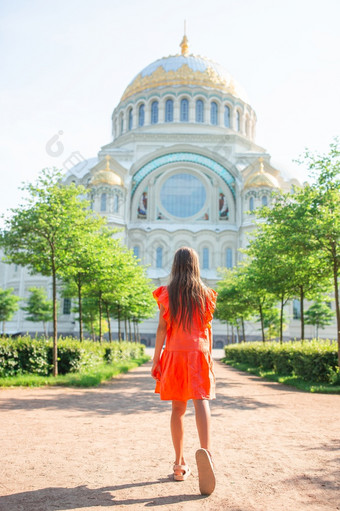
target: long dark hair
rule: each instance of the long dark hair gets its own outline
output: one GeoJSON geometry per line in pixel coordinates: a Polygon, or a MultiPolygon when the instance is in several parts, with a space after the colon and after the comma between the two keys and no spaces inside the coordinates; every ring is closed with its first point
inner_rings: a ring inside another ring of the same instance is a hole
{"type": "Polygon", "coordinates": [[[207,289],[200,278],[199,260],[196,252],[192,248],[184,247],[177,250],[174,257],[171,273],[171,278],[168,287],[169,302],[171,319],[182,324],[185,330],[189,330],[192,325],[194,313],[197,311],[201,324],[203,325],[207,293],[207,289]]]}

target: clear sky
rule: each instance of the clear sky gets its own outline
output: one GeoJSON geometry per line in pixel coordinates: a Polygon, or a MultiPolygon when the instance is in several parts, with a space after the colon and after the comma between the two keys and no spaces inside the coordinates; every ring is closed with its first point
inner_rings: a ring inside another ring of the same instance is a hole
{"type": "Polygon", "coordinates": [[[0,0],[0,44],[1,52],[0,103],[1,112],[0,141],[1,152],[0,169],[0,213],[19,204],[22,194],[18,189],[22,181],[33,181],[42,168],[52,166],[61,167],[72,152],[78,151],[86,158],[95,156],[100,148],[111,140],[111,115],[128,83],[147,65],[161,57],[180,52],[179,44],[183,35],[183,22],[186,18],[190,50],[193,54],[205,56],[223,65],[245,89],[258,118],[256,142],[272,155],[272,164],[302,181],[306,179],[306,171],[292,162],[307,147],[314,150],[326,151],[333,137],[339,134],[340,106],[340,0],[57,0],[0,0]],[[59,131],[60,156],[50,156],[45,147],[59,131]]]}

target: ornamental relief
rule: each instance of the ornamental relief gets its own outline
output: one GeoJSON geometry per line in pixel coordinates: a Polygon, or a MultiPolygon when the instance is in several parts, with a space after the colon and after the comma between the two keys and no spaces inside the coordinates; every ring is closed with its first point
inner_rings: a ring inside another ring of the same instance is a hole
{"type": "Polygon", "coordinates": [[[141,72],[132,83],[132,84],[128,86],[120,101],[122,101],[135,94],[149,88],[176,85],[186,85],[186,84],[212,87],[223,91],[229,93],[234,96],[238,95],[235,84],[231,78],[228,80],[222,77],[212,68],[208,66],[204,71],[193,71],[187,64],[183,64],[177,71],[165,71],[163,67],[159,66],[151,75],[147,75],[143,77],[141,72]]]}

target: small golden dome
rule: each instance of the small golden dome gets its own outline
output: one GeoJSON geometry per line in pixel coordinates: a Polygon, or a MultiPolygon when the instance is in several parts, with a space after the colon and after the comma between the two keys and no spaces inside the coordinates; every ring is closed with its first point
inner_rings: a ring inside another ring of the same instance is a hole
{"type": "Polygon", "coordinates": [[[256,172],[249,175],[244,185],[244,189],[249,188],[267,187],[271,188],[275,188],[279,189],[280,187],[278,180],[274,176],[268,172],[264,171],[263,157],[259,158],[260,168],[256,172]]]}
{"type": "Polygon", "coordinates": [[[105,157],[106,161],[106,168],[98,171],[95,173],[90,182],[90,185],[94,185],[93,186],[101,184],[107,184],[113,186],[122,186],[123,183],[121,178],[110,168],[110,158],[109,154],[105,157]]]}

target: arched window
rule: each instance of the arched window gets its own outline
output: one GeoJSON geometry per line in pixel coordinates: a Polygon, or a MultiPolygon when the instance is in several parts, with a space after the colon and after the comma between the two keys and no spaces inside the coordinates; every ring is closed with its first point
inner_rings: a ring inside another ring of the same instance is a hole
{"type": "Polygon", "coordinates": [[[230,127],[230,107],[226,105],[224,109],[224,123],[225,127],[230,127]]]}
{"type": "Polygon", "coordinates": [[[102,193],[101,196],[101,203],[100,210],[101,212],[105,212],[106,211],[107,203],[107,195],[106,193],[102,193]]]}
{"type": "Polygon", "coordinates": [[[133,251],[134,255],[137,259],[139,259],[140,253],[140,249],[138,245],[137,245],[133,247],[133,251]]]}
{"type": "Polygon", "coordinates": [[[236,118],[236,129],[239,133],[241,129],[241,115],[239,111],[237,111],[236,118]]]}
{"type": "Polygon", "coordinates": [[[168,99],[166,102],[165,107],[165,122],[173,122],[173,101],[172,99],[168,99]]]}
{"type": "Polygon", "coordinates": [[[212,125],[217,125],[218,123],[218,106],[216,102],[212,102],[211,105],[210,117],[210,121],[212,125]]]}
{"type": "Polygon", "coordinates": [[[203,263],[202,268],[205,269],[209,269],[209,248],[205,247],[203,249],[203,263]]]}
{"type": "Polygon", "coordinates": [[[189,104],[188,99],[185,98],[181,100],[180,107],[180,121],[183,122],[188,122],[189,120],[189,104]]]}
{"type": "Polygon", "coordinates": [[[128,118],[128,129],[131,130],[133,125],[133,121],[132,108],[129,109],[128,118]]]}
{"type": "Polygon", "coordinates": [[[124,121],[123,116],[121,116],[120,125],[120,134],[122,134],[124,130],[124,121]]]}
{"type": "Polygon", "coordinates": [[[157,247],[156,252],[156,268],[162,268],[163,264],[162,258],[163,260],[163,251],[162,247],[157,247]]]}
{"type": "Polygon", "coordinates": [[[155,124],[158,123],[158,101],[153,101],[151,107],[151,124],[155,124]]]}
{"type": "Polygon", "coordinates": [[[204,104],[202,100],[197,100],[196,103],[196,122],[203,123],[204,121],[204,104]]]}
{"type": "Polygon", "coordinates": [[[268,204],[268,197],[265,195],[263,195],[261,200],[262,204],[262,206],[267,206],[268,204]]]}
{"type": "Polygon", "coordinates": [[[144,104],[141,104],[139,108],[139,114],[138,123],[139,127],[142,127],[144,125],[145,113],[145,108],[144,104]]]}
{"type": "Polygon", "coordinates": [[[227,268],[231,268],[233,267],[233,263],[232,250],[231,248],[227,248],[226,251],[226,266],[227,268]]]}
{"type": "Polygon", "coordinates": [[[254,197],[250,197],[249,202],[249,210],[252,211],[255,209],[254,204],[254,197]]]}
{"type": "Polygon", "coordinates": [[[113,198],[113,212],[116,213],[118,212],[118,196],[116,193],[113,198]]]}
{"type": "Polygon", "coordinates": [[[300,305],[300,301],[296,299],[294,299],[293,302],[293,319],[301,319],[301,312],[300,305]]]}

